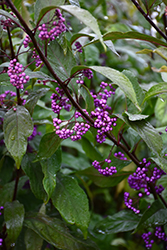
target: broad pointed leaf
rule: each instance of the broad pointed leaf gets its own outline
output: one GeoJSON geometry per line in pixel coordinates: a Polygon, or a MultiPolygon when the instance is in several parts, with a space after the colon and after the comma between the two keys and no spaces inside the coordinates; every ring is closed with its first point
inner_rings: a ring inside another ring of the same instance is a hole
{"type": "Polygon", "coordinates": [[[30,216],[25,219],[24,224],[27,227],[31,229],[47,242],[51,244],[57,248],[65,250],[97,250],[99,249],[93,242],[85,240],[81,240],[77,238],[74,238],[69,232],[69,231],[64,222],[56,218],[50,218],[49,216],[41,214],[39,214],[35,216],[30,216]]]}
{"type": "Polygon", "coordinates": [[[148,99],[152,97],[160,94],[165,93],[167,92],[167,83],[164,82],[162,83],[157,84],[150,88],[146,94],[145,95],[145,99],[144,97],[143,103],[148,100],[148,99]]]}
{"type": "Polygon", "coordinates": [[[57,179],[57,184],[55,189],[52,195],[52,201],[54,205],[60,213],[64,220],[65,219],[68,223],[72,224],[76,224],[83,232],[86,237],[86,235],[90,216],[89,211],[88,199],[85,193],[80,187],[77,182],[73,177],[58,174],[57,179]]]}
{"type": "Polygon", "coordinates": [[[19,203],[20,202],[16,200],[12,202],[6,202],[4,208],[4,218],[5,220],[7,233],[7,237],[6,242],[9,244],[15,243],[15,242],[19,235],[21,231],[23,225],[24,217],[24,207],[23,205],[19,203]]]}
{"type": "Polygon", "coordinates": [[[37,199],[42,199],[40,200],[46,201],[47,199],[47,195],[45,191],[42,183],[44,176],[41,165],[39,162],[33,162],[34,158],[34,156],[29,154],[29,155],[26,154],[23,159],[22,164],[22,168],[23,170],[29,178],[30,184],[31,189],[34,194],[35,195],[37,199]]]}
{"type": "Polygon", "coordinates": [[[24,239],[26,247],[26,250],[36,250],[41,249],[41,248],[43,244],[43,238],[42,238],[36,233],[32,230],[28,228],[25,233],[25,237],[24,239]]]}
{"type": "Polygon", "coordinates": [[[130,231],[136,228],[140,219],[140,217],[133,212],[131,211],[123,210],[117,213],[112,216],[109,216],[100,222],[96,225],[95,230],[99,232],[100,233],[107,234],[111,234],[121,232],[125,232],[130,231]]]}
{"type": "Polygon", "coordinates": [[[48,196],[46,201],[45,199],[45,203],[47,203],[49,200],[56,186],[56,174],[59,170],[61,166],[61,151],[59,148],[50,158],[41,161],[42,169],[44,176],[43,182],[43,186],[48,196]]]}
{"type": "Polygon", "coordinates": [[[11,109],[5,114],[3,126],[4,134],[5,144],[8,150],[14,159],[16,163],[17,168],[21,167],[20,166],[23,155],[26,153],[27,147],[27,138],[32,134],[33,130],[33,123],[31,119],[30,115],[28,111],[25,107],[21,106],[17,106],[16,108],[11,109]]]}
{"type": "Polygon", "coordinates": [[[41,160],[51,157],[56,151],[59,147],[62,140],[60,139],[58,135],[55,134],[55,132],[50,132],[52,133],[48,133],[43,136],[40,143],[39,147],[39,151],[37,157],[37,159],[41,160]]]}

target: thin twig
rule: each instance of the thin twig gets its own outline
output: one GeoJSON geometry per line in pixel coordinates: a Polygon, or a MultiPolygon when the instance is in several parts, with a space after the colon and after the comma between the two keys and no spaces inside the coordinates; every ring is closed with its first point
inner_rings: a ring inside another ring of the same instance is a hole
{"type": "Polygon", "coordinates": [[[146,11],[144,11],[136,0],[131,0],[133,3],[137,8],[140,12],[151,25],[151,26],[155,28],[155,29],[167,42],[167,37],[158,27],[151,19],[149,15],[144,12],[146,11]]]}

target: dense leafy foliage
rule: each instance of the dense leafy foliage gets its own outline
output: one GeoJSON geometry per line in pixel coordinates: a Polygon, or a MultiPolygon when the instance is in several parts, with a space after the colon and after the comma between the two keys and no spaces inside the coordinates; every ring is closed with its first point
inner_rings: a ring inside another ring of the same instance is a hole
{"type": "Polygon", "coordinates": [[[140,0],[104,0],[85,1],[79,0],[13,0],[1,0],[0,5],[0,167],[0,250],[45,250],[49,249],[80,250],[98,250],[147,249],[160,250],[167,249],[167,97],[167,34],[167,0],[140,0]]]}

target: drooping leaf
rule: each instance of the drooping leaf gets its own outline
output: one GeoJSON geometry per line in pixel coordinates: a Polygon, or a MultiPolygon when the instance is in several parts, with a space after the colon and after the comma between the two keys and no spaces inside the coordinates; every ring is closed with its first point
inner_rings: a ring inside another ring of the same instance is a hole
{"type": "Polygon", "coordinates": [[[43,182],[43,186],[47,194],[48,195],[47,200],[43,201],[46,203],[48,202],[56,186],[56,174],[59,170],[61,166],[61,150],[59,149],[49,158],[41,161],[42,169],[44,176],[43,182]]]}
{"type": "Polygon", "coordinates": [[[140,217],[133,212],[131,211],[123,210],[117,213],[112,216],[108,216],[108,217],[104,219],[96,225],[95,230],[100,233],[105,234],[111,234],[121,232],[126,232],[135,229],[139,222],[140,218],[140,217]]]}
{"type": "Polygon", "coordinates": [[[149,99],[150,98],[154,96],[159,94],[166,93],[167,91],[167,83],[164,82],[162,83],[157,84],[150,88],[146,94],[145,95],[145,99],[144,97],[143,103],[149,99]]]}
{"type": "Polygon", "coordinates": [[[34,156],[29,154],[29,155],[26,154],[23,159],[22,164],[22,168],[23,170],[29,178],[30,184],[30,186],[32,191],[38,200],[39,199],[45,201],[47,200],[47,195],[45,191],[42,183],[44,176],[41,165],[39,162],[33,162],[34,158],[34,156]]]}
{"type": "MultiPolygon", "coordinates": [[[[122,74],[123,73],[127,78],[128,76],[128,78],[132,84],[135,92],[136,93],[136,97],[139,104],[141,106],[143,100],[145,95],[144,94],[143,90],[139,84],[137,78],[132,71],[128,70],[123,70],[122,74]]],[[[127,102],[128,112],[136,114],[137,113],[139,113],[138,109],[137,109],[131,101],[132,100],[127,99],[127,102]]]]}
{"type": "Polygon", "coordinates": [[[139,111],[141,110],[141,109],[137,100],[137,97],[132,84],[130,80],[122,73],[114,69],[108,67],[96,66],[90,66],[89,68],[96,71],[97,72],[103,75],[107,78],[114,82],[114,84],[118,85],[120,88],[131,101],[132,101],[139,111]]]}
{"type": "Polygon", "coordinates": [[[7,237],[6,242],[9,244],[15,243],[21,231],[23,225],[24,217],[24,207],[23,205],[19,203],[20,202],[16,200],[12,202],[6,202],[4,206],[4,217],[6,225],[7,235],[7,237]]]}
{"type": "Polygon", "coordinates": [[[138,224],[134,232],[136,232],[141,229],[151,227],[157,225],[162,225],[166,223],[167,221],[167,209],[164,209],[164,207],[160,201],[159,200],[155,200],[152,205],[145,211],[138,224]]]}
{"type": "Polygon", "coordinates": [[[89,210],[88,201],[87,197],[85,193],[80,187],[75,179],[72,177],[60,174],[58,174],[57,177],[57,184],[55,189],[52,195],[52,201],[57,210],[59,211],[64,220],[71,224],[75,224],[81,229],[84,234],[85,238],[87,234],[87,230],[90,217],[89,210]]]}
{"type": "Polygon", "coordinates": [[[93,143],[92,143],[87,139],[84,137],[82,137],[81,144],[82,142],[82,147],[86,154],[90,159],[94,161],[95,160],[101,161],[102,160],[102,156],[101,154],[96,147],[94,147],[93,143]]]}
{"type": "Polygon", "coordinates": [[[21,106],[17,106],[16,108],[11,109],[5,114],[3,126],[4,134],[5,144],[8,150],[14,159],[16,163],[17,168],[19,168],[21,163],[22,158],[25,153],[27,149],[27,138],[32,134],[33,130],[33,123],[31,119],[30,115],[28,111],[25,107],[21,106]]]}
{"type": "Polygon", "coordinates": [[[119,171],[111,176],[107,177],[100,174],[94,167],[91,167],[84,170],[77,172],[81,175],[87,176],[91,180],[98,186],[104,188],[109,187],[113,187],[117,185],[119,183],[124,179],[128,177],[132,172],[126,171],[119,171]]]}
{"type": "Polygon", "coordinates": [[[164,42],[161,40],[154,37],[137,32],[133,31],[130,31],[125,33],[121,32],[109,32],[103,35],[103,40],[106,41],[104,40],[108,40],[112,39],[110,40],[125,39],[135,39],[147,41],[157,45],[161,45],[165,47],[167,47],[167,46],[166,42],[164,42]]]}
{"type": "Polygon", "coordinates": [[[28,228],[27,229],[25,233],[25,236],[24,241],[25,239],[26,250],[36,250],[41,249],[41,248],[43,244],[43,238],[40,237],[37,233],[32,230],[28,228]]]}
{"type": "Polygon", "coordinates": [[[55,134],[55,132],[50,132],[52,133],[48,133],[43,136],[40,143],[39,147],[39,151],[37,157],[38,160],[42,160],[50,157],[54,154],[59,147],[62,140],[60,139],[58,135],[55,134]]]}
{"type": "Polygon", "coordinates": [[[41,89],[40,89],[36,91],[31,92],[28,96],[26,100],[26,104],[25,105],[26,109],[30,112],[31,116],[33,113],[33,111],[39,99],[46,94],[49,90],[48,88],[43,88],[41,89]]]}
{"type": "Polygon", "coordinates": [[[35,216],[29,216],[25,219],[24,224],[27,227],[31,229],[47,242],[51,244],[57,248],[65,250],[98,250],[98,247],[92,242],[88,240],[81,240],[78,238],[74,238],[69,232],[64,222],[56,218],[51,218],[48,216],[43,214],[39,214],[35,216]]]}
{"type": "Polygon", "coordinates": [[[60,6],[60,8],[68,12],[76,17],[83,23],[94,31],[94,32],[97,36],[100,41],[103,45],[105,49],[105,47],[101,33],[96,19],[92,16],[90,12],[84,9],[79,8],[78,6],[68,5],[63,5],[65,6],[60,6]]]}

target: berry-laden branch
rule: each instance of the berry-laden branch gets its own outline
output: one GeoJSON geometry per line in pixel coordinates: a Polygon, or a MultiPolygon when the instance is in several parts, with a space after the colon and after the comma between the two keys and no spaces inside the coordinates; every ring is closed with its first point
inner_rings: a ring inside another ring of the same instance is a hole
{"type": "Polygon", "coordinates": [[[146,13],[145,12],[141,7],[137,1],[135,0],[131,0],[132,2],[137,8],[140,12],[151,25],[153,27],[154,27],[157,32],[167,41],[167,37],[158,27],[151,19],[149,15],[146,13]]]}
{"type": "MultiPolygon", "coordinates": [[[[37,51],[41,59],[44,63],[48,69],[55,79],[59,84],[69,99],[73,105],[82,115],[90,124],[92,126],[94,126],[94,120],[85,112],[83,110],[78,103],[74,100],[69,91],[67,87],[54,71],[49,62],[39,47],[32,31],[31,31],[22,17],[12,2],[13,1],[8,0],[5,2],[7,2],[13,12],[17,17],[27,33],[31,39],[35,48],[37,51]]],[[[138,167],[140,165],[140,161],[132,154],[129,151],[121,142],[118,143],[115,137],[110,134],[107,132],[105,133],[108,138],[113,141],[115,145],[121,148],[130,158],[138,167]]]]}
{"type": "MultiPolygon", "coordinates": [[[[151,163],[144,162],[140,162],[134,153],[129,152],[129,147],[116,139],[110,132],[115,123],[115,118],[110,118],[107,111],[101,109],[101,111],[96,110],[91,112],[91,116],[87,111],[82,109],[78,103],[74,100],[66,84],[59,77],[54,71],[52,67],[47,59],[44,54],[39,47],[33,32],[31,31],[18,11],[10,0],[7,0],[7,2],[14,14],[16,15],[23,27],[29,37],[24,45],[28,42],[30,38],[40,58],[59,85],[62,90],[58,87],[56,90],[58,94],[52,94],[52,102],[54,109],[55,113],[59,114],[60,110],[55,104],[57,99],[61,102],[65,101],[63,104],[64,108],[68,109],[68,101],[70,101],[77,110],[72,118],[75,118],[75,123],[74,130],[80,133],[73,135],[73,130],[62,128],[64,129],[60,130],[60,125],[62,121],[58,118],[53,118],[53,123],[56,129],[56,134],[58,134],[60,138],[65,139],[69,137],[73,140],[78,140],[89,128],[91,126],[97,129],[97,142],[102,143],[107,136],[115,145],[123,150],[126,154],[138,167],[137,173],[133,177],[132,174],[129,178],[129,184],[132,188],[136,187],[137,191],[141,188],[145,188],[144,194],[149,195],[150,195],[150,190],[154,195],[155,199],[157,199],[157,193],[158,195],[162,192],[162,188],[154,187],[150,188],[150,183],[155,185],[155,181],[161,177],[164,172],[155,168],[154,167],[154,172],[148,170],[148,168],[151,163]],[[145,186],[140,186],[138,183],[138,179],[134,179],[136,175],[142,176],[141,183],[145,186]],[[77,118],[80,116],[83,117],[85,121],[81,123],[77,122],[77,118]],[[66,99],[60,98],[63,90],[67,97],[66,99]],[[147,170],[149,175],[146,174],[147,170]]],[[[103,174],[107,176],[116,173],[115,167],[107,167],[105,171],[101,169],[100,164],[96,161],[92,164],[103,174]]],[[[125,196],[126,207],[133,209],[134,213],[138,213],[141,211],[132,206],[131,198],[129,201],[129,196],[125,196]]],[[[108,96],[111,96],[110,91],[109,92],[104,88],[108,87],[113,88],[106,83],[102,82],[100,86],[101,88],[106,90],[108,96]]],[[[109,164],[111,159],[105,159],[105,162],[102,164],[109,164]]],[[[160,197],[164,205],[167,207],[166,202],[160,197]]],[[[94,100],[98,101],[96,95],[93,95],[94,100]]],[[[69,125],[73,123],[71,119],[68,122],[69,125]]],[[[43,40],[47,39],[41,33],[43,40]]],[[[86,74],[91,74],[87,69],[86,74]]],[[[139,193],[140,198],[143,194],[139,193]]],[[[80,80],[78,83],[83,84],[80,80]]]]}

